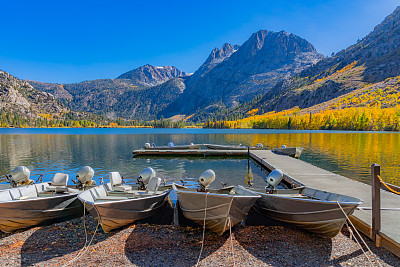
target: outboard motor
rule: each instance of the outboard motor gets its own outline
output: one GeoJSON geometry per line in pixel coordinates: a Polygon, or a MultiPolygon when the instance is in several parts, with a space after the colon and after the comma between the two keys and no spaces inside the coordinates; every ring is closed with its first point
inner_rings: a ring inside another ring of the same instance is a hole
{"type": "Polygon", "coordinates": [[[261,148],[262,149],[263,148],[263,144],[262,143],[258,143],[256,146],[257,148],[261,148]]]}
{"type": "Polygon", "coordinates": [[[94,170],[89,166],[84,166],[79,169],[76,176],[77,180],[77,184],[78,188],[82,188],[86,186],[95,185],[95,181],[92,180],[92,179],[94,175],[94,170]]]}
{"type": "Polygon", "coordinates": [[[150,179],[156,176],[156,173],[154,169],[150,167],[149,167],[142,170],[137,179],[137,181],[139,185],[139,190],[146,190],[146,185],[149,183],[150,179]]]}
{"type": "Polygon", "coordinates": [[[265,180],[267,184],[266,188],[266,192],[268,193],[272,193],[275,188],[282,180],[284,175],[282,171],[280,169],[276,169],[272,171],[265,180]]]}
{"type": "Polygon", "coordinates": [[[150,143],[145,143],[144,146],[145,150],[146,149],[152,148],[151,147],[150,143]]]}
{"type": "Polygon", "coordinates": [[[30,171],[27,167],[23,166],[18,166],[12,171],[9,179],[12,186],[12,187],[16,187],[26,185],[30,185],[34,183],[34,181],[30,179],[30,171]]]}
{"type": "Polygon", "coordinates": [[[207,189],[210,184],[215,180],[215,174],[213,170],[209,169],[210,170],[206,170],[203,174],[202,173],[198,179],[199,185],[199,186],[197,190],[199,192],[207,192],[207,189]]]}

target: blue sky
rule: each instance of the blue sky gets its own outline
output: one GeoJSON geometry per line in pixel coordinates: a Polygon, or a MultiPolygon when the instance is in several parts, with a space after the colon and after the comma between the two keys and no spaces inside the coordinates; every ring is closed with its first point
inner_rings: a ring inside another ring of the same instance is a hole
{"type": "Polygon", "coordinates": [[[187,72],[194,72],[205,60],[213,48],[220,47],[226,42],[233,44],[241,44],[247,40],[252,33],[262,29],[277,31],[285,30],[304,38],[314,45],[319,52],[326,55],[342,50],[367,34],[399,5],[398,0],[340,0],[254,1],[250,0],[240,1],[118,1],[74,1],[23,1],[13,0],[0,3],[1,38],[0,45],[0,68],[19,78],[50,82],[66,83],[103,78],[114,78],[125,72],[145,64],[164,66],[173,65],[187,72]]]}

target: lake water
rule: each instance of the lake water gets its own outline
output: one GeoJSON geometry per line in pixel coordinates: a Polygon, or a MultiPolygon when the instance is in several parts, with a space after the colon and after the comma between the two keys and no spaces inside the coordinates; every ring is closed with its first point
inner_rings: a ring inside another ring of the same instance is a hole
{"type": "MultiPolygon", "coordinates": [[[[147,142],[164,145],[171,141],[176,144],[203,143],[255,145],[262,142],[266,148],[279,147],[284,144],[288,146],[300,146],[305,148],[301,159],[328,170],[362,182],[369,183],[370,179],[370,165],[374,163],[380,164],[382,168],[382,176],[384,180],[393,184],[400,185],[400,160],[399,156],[400,140],[400,134],[388,132],[356,132],[320,131],[262,130],[166,129],[74,129],[0,129],[0,175],[4,175],[16,166],[23,165],[31,169],[32,179],[36,178],[35,174],[43,174],[47,181],[57,172],[64,172],[70,174],[70,179],[74,177],[79,167],[89,164],[95,171],[95,178],[98,179],[111,171],[119,171],[126,177],[135,177],[144,168],[150,166],[155,169],[159,177],[165,178],[169,181],[197,177],[205,170],[212,169],[216,172],[217,179],[216,183],[223,182],[230,184],[244,184],[244,178],[249,160],[242,158],[212,158],[148,157],[132,158],[132,149],[140,148],[147,142]]],[[[255,188],[260,188],[264,186],[263,178],[266,174],[251,160],[250,164],[254,177],[255,188]]]]}

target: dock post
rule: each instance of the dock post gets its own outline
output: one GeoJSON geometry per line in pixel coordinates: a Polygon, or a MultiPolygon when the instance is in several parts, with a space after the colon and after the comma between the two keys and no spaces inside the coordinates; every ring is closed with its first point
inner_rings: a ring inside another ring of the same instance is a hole
{"type": "Polygon", "coordinates": [[[381,228],[381,220],[380,189],[381,185],[378,176],[380,176],[380,166],[377,164],[372,164],[371,167],[372,189],[372,230],[371,237],[377,247],[381,247],[381,239],[379,235],[381,228]]]}

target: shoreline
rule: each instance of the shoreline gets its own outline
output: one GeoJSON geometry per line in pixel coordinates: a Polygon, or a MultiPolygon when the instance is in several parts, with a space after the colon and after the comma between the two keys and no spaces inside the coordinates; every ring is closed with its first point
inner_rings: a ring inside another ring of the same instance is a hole
{"type": "MultiPolygon", "coordinates": [[[[342,266],[346,265],[363,266],[370,266],[369,262],[355,241],[350,239],[348,229],[343,229],[339,235],[331,239],[323,238],[301,230],[279,226],[248,226],[244,227],[240,225],[232,229],[232,244],[229,237],[229,231],[220,237],[209,231],[205,232],[204,248],[199,266],[239,266],[342,266]],[[232,246],[235,255],[232,255],[232,246]]],[[[163,225],[136,224],[106,235],[100,228],[86,252],[74,262],[70,262],[70,266],[191,266],[196,264],[200,251],[202,239],[202,227],[197,228],[163,225]]],[[[85,242],[85,237],[82,218],[47,226],[39,227],[11,234],[0,233],[0,246],[3,252],[0,256],[0,265],[41,266],[60,266],[66,264],[79,255],[85,242]]],[[[382,266],[395,266],[400,264],[400,259],[382,248],[377,248],[364,236],[365,240],[382,266]]],[[[89,241],[91,239],[97,224],[91,216],[87,214],[86,221],[89,241]]],[[[376,264],[375,259],[371,257],[372,263],[376,264]]]]}

